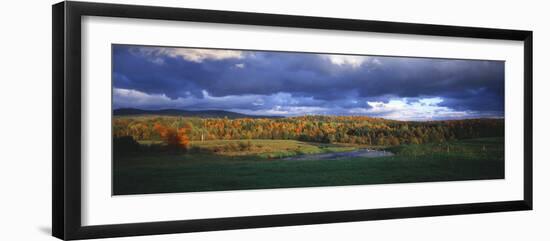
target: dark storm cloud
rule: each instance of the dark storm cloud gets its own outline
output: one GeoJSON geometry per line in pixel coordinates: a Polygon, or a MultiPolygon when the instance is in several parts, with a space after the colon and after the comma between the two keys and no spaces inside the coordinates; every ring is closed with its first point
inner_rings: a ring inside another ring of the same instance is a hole
{"type": "Polygon", "coordinates": [[[172,100],[180,98],[204,98],[205,93],[212,97],[255,95],[264,104],[249,105],[248,109],[254,110],[277,105],[262,97],[271,96],[275,103],[279,93],[289,93],[287,105],[314,106],[330,108],[370,108],[366,101],[381,101],[386,102],[394,98],[421,98],[438,97],[444,100],[438,104],[456,110],[503,113],[504,107],[504,62],[493,61],[457,60],[420,58],[335,56],[312,54],[294,53],[247,51],[236,53],[217,53],[214,49],[187,53],[185,49],[174,49],[139,47],[115,45],[113,49],[113,83],[115,88],[134,90],[153,95],[163,95],[172,100]]]}

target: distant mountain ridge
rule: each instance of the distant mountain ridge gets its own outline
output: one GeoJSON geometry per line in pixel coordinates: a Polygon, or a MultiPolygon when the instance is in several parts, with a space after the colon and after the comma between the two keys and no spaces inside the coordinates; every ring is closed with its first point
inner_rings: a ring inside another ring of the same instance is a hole
{"type": "Polygon", "coordinates": [[[146,110],[133,108],[121,108],[113,110],[113,115],[118,116],[125,116],[148,115],[173,116],[192,117],[215,118],[225,118],[223,117],[232,118],[282,118],[277,116],[269,116],[253,115],[249,115],[235,112],[220,110],[201,110],[197,111],[177,109],[146,110]]]}

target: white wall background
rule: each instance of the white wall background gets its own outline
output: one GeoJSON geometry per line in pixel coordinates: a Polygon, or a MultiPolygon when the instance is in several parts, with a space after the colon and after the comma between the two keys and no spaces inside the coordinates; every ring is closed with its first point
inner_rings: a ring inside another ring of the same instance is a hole
{"type": "MultiPolygon", "coordinates": [[[[550,174],[550,165],[544,153],[546,137],[550,135],[550,130],[545,123],[550,117],[545,103],[550,103],[550,75],[547,70],[548,58],[545,54],[550,54],[550,23],[547,13],[550,8],[544,1],[479,1],[471,0],[453,1],[419,0],[352,1],[284,0],[271,1],[223,0],[110,0],[109,2],[226,10],[304,15],[456,25],[534,30],[534,100],[535,104],[534,135],[534,211],[377,221],[213,232],[122,238],[116,240],[333,240],[498,240],[550,240],[550,231],[547,226],[550,219],[550,174]]],[[[4,2],[0,11],[0,67],[0,107],[2,115],[0,119],[0,161],[2,165],[0,169],[0,240],[55,240],[50,236],[51,226],[51,17],[51,5],[56,1],[29,0],[4,2]]]]}

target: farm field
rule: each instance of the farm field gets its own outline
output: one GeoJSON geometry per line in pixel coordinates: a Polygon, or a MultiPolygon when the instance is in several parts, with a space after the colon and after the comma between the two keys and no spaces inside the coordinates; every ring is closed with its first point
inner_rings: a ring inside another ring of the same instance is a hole
{"type": "Polygon", "coordinates": [[[113,191],[115,195],[157,193],[214,191],[279,188],[333,186],[419,182],[494,179],[504,178],[504,137],[488,137],[419,144],[405,144],[390,146],[368,146],[363,144],[319,143],[291,140],[237,140],[191,141],[189,150],[185,152],[179,151],[157,151],[155,142],[141,141],[139,145],[146,150],[138,153],[126,153],[118,155],[113,163],[113,191]],[[343,153],[361,150],[367,148],[391,153],[394,155],[379,157],[356,157],[316,160],[309,160],[307,156],[323,153],[343,153]],[[289,160],[288,157],[306,155],[298,160],[289,160]]]}

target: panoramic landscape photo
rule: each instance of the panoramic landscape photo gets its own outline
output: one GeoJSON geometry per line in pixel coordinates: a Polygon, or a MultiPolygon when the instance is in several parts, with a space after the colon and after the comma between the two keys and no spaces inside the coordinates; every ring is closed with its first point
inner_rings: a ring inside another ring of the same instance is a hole
{"type": "Polygon", "coordinates": [[[504,61],[356,55],[148,46],[112,44],[112,101],[113,195],[333,186],[496,179],[504,178],[504,61]]]}

